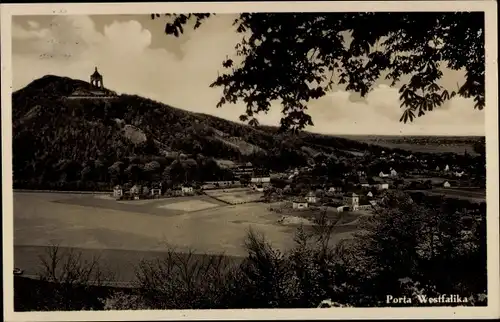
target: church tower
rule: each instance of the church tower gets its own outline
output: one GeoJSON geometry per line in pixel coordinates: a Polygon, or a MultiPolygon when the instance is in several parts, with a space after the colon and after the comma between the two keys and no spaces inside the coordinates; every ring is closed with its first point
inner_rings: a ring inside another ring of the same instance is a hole
{"type": "Polygon", "coordinates": [[[98,71],[96,66],[94,72],[90,77],[90,83],[92,87],[97,88],[103,89],[104,88],[103,83],[103,78],[102,76],[98,71]]]}

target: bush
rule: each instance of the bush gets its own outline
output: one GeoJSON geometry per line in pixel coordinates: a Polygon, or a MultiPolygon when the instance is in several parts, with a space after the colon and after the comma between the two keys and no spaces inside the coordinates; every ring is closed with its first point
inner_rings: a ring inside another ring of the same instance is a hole
{"type": "Polygon", "coordinates": [[[32,301],[32,307],[24,309],[41,311],[102,309],[101,304],[97,298],[107,291],[105,287],[106,282],[113,281],[114,275],[100,267],[98,255],[88,259],[84,259],[82,253],[69,249],[62,249],[56,245],[47,247],[45,255],[40,256],[40,266],[39,279],[33,288],[31,296],[37,300],[32,301]]]}
{"type": "Polygon", "coordinates": [[[236,266],[232,265],[228,257],[221,255],[206,255],[198,256],[192,251],[185,253],[180,253],[168,248],[163,257],[153,260],[144,260],[138,265],[136,273],[137,281],[137,286],[147,306],[154,309],[184,309],[188,308],[195,309],[223,308],[228,307],[229,293],[238,289],[236,266]]]}
{"type": "Polygon", "coordinates": [[[114,292],[108,297],[102,300],[104,310],[145,310],[149,308],[145,303],[142,297],[136,294],[127,294],[123,292],[114,292]]]}

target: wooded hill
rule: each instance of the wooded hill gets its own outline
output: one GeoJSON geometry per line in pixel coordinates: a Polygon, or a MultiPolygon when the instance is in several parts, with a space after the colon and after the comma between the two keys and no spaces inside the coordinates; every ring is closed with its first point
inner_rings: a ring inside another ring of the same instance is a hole
{"type": "Polygon", "coordinates": [[[256,165],[278,170],[307,164],[318,152],[333,157],[345,155],[352,151],[378,150],[382,148],[352,140],[305,132],[295,135],[280,132],[278,128],[268,127],[253,127],[209,115],[190,112],[142,97],[124,94],[112,99],[67,99],[76,89],[90,87],[89,83],[64,77],[48,75],[34,81],[12,95],[14,185],[20,187],[65,186],[67,182],[89,181],[109,186],[113,169],[121,173],[136,165],[141,168],[154,161],[154,172],[164,173],[166,167],[171,166],[173,161],[195,161],[204,179],[217,179],[213,177],[228,176],[220,169],[221,160],[236,162],[252,162],[256,165]],[[202,164],[210,164],[210,169],[203,169],[202,164]]]}

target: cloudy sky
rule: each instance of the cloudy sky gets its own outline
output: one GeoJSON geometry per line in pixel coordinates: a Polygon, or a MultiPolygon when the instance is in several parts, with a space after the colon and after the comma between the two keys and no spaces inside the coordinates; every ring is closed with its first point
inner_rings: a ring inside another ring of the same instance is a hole
{"type": "MultiPolygon", "coordinates": [[[[209,84],[216,78],[218,70],[222,71],[221,62],[234,52],[234,47],[241,37],[232,27],[233,15],[219,15],[206,21],[200,28],[194,31],[190,29],[180,38],[163,34],[165,20],[152,20],[149,15],[97,15],[93,16],[17,16],[12,18],[13,90],[20,89],[36,79],[48,74],[66,76],[87,81],[96,65],[103,76],[105,87],[121,93],[135,94],[151,98],[185,110],[207,113],[235,121],[244,110],[242,105],[228,105],[218,109],[214,107],[221,95],[221,88],[209,88],[209,84]]],[[[354,95],[337,88],[321,99],[310,103],[309,110],[315,125],[307,130],[322,133],[335,134],[481,135],[485,134],[484,111],[473,110],[473,99],[455,98],[440,109],[418,119],[411,124],[405,124],[398,122],[402,112],[398,98],[398,88],[391,88],[381,83],[364,100],[360,100],[354,95]]],[[[281,116],[279,105],[275,105],[269,113],[258,117],[261,124],[278,125],[281,116]]],[[[458,83],[463,83],[463,73],[444,70],[443,84],[455,89],[458,83]]]]}

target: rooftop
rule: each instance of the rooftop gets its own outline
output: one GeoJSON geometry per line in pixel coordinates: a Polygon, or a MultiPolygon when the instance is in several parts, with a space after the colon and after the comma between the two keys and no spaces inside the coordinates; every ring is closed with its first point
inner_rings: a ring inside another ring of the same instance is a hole
{"type": "Polygon", "coordinates": [[[293,203],[308,203],[306,199],[302,198],[294,198],[293,201],[293,203]]]}
{"type": "Polygon", "coordinates": [[[94,73],[90,76],[95,77],[102,77],[102,76],[98,71],[96,66],[95,69],[94,73]]]}

